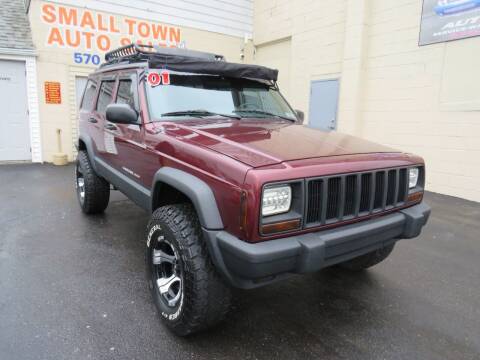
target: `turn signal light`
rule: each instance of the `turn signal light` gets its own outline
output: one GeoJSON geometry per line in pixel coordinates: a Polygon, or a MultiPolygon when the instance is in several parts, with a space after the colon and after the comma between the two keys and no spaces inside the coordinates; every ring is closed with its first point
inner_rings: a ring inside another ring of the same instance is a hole
{"type": "Polygon", "coordinates": [[[293,220],[286,221],[270,224],[262,225],[261,228],[262,234],[266,235],[293,230],[300,228],[300,219],[297,219],[293,220]]]}
{"type": "Polygon", "coordinates": [[[414,192],[416,193],[409,194],[407,200],[407,202],[411,203],[414,202],[420,202],[422,200],[423,196],[423,192],[414,192]]]}

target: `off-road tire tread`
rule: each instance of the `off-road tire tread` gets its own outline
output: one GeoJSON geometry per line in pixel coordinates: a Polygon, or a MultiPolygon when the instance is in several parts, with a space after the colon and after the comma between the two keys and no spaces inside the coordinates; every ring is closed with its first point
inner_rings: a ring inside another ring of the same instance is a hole
{"type": "Polygon", "coordinates": [[[175,204],[161,207],[154,211],[146,231],[157,221],[163,222],[174,235],[180,247],[180,253],[184,266],[184,306],[179,321],[170,321],[162,318],[173,332],[181,336],[185,336],[213,326],[224,319],[230,308],[231,296],[230,290],[225,284],[215,269],[208,252],[207,245],[203,239],[201,227],[196,213],[191,204],[175,204]],[[192,297],[185,296],[187,291],[191,292],[192,297]]]}
{"type": "Polygon", "coordinates": [[[98,214],[103,212],[108,206],[110,195],[110,184],[103,178],[97,175],[91,165],[87,152],[83,150],[78,152],[77,162],[78,161],[82,170],[85,183],[85,197],[82,207],[83,212],[87,214],[98,214]]]}
{"type": "Polygon", "coordinates": [[[386,246],[366,254],[350,260],[339,264],[340,267],[353,271],[360,271],[376,265],[386,259],[390,255],[394,248],[395,244],[390,245],[386,246]]]}

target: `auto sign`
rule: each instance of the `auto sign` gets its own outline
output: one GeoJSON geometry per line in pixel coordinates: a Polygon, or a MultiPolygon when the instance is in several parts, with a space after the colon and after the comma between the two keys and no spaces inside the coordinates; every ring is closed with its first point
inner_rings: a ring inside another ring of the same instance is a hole
{"type": "Polygon", "coordinates": [[[480,35],[480,0],[424,0],[423,7],[419,45],[424,45],[461,39],[480,35]]]}

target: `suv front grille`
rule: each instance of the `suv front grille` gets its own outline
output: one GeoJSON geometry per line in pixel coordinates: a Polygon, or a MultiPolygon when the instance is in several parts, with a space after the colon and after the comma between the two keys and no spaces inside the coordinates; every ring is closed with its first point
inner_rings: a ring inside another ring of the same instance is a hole
{"type": "Polygon", "coordinates": [[[311,179],[307,179],[307,205],[305,221],[305,227],[318,226],[358,218],[405,205],[408,194],[408,172],[406,168],[393,169],[329,176],[311,179]]]}

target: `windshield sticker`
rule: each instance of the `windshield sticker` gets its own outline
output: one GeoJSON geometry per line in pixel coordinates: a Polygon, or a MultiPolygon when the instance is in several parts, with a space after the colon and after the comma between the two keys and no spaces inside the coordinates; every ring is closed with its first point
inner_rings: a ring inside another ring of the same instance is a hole
{"type": "Polygon", "coordinates": [[[151,87],[155,87],[159,85],[170,85],[170,75],[168,71],[164,70],[160,72],[150,72],[147,77],[147,81],[148,83],[151,87]]]}

